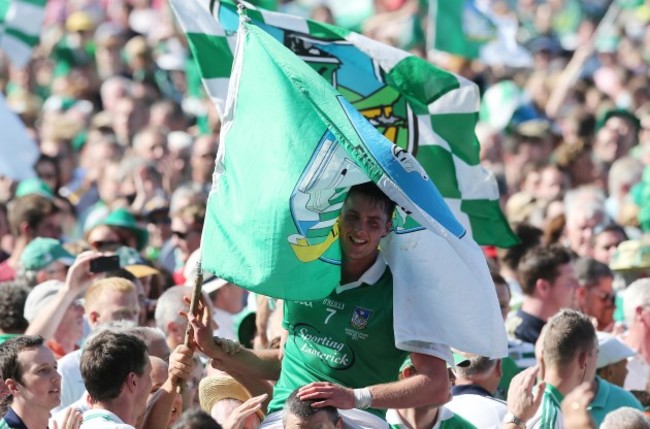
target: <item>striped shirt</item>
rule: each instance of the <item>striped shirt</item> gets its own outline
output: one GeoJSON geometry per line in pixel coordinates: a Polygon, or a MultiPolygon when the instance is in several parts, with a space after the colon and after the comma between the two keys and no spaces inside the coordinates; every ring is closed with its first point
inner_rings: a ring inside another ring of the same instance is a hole
{"type": "Polygon", "coordinates": [[[563,418],[561,410],[561,403],[565,396],[553,386],[547,383],[543,396],[541,406],[533,418],[527,422],[526,428],[531,429],[563,429],[563,418]]]}

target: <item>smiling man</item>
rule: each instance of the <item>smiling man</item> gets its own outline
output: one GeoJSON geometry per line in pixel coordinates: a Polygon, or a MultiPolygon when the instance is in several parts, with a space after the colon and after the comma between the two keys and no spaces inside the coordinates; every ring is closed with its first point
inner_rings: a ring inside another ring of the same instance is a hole
{"type": "Polygon", "coordinates": [[[417,375],[397,381],[398,370],[410,352],[396,349],[393,325],[393,277],[379,248],[380,240],[391,232],[394,204],[373,182],[351,187],[338,220],[340,230],[339,239],[342,254],[340,283],[325,299],[299,302],[287,301],[284,308],[284,328],[289,331],[280,368],[279,355],[242,349],[230,357],[220,346],[221,340],[214,341],[201,322],[192,317],[197,343],[207,355],[221,361],[227,369],[231,369],[264,379],[277,379],[267,417],[261,428],[281,428],[286,400],[294,390],[299,389],[297,396],[302,401],[312,401],[315,408],[336,407],[347,426],[353,428],[387,428],[384,411],[388,408],[404,408],[443,404],[450,399],[450,383],[444,358],[449,347],[441,346],[430,355],[410,353],[417,375]]]}
{"type": "Polygon", "coordinates": [[[29,428],[47,428],[50,410],[60,404],[60,394],[61,378],[56,369],[57,364],[53,354],[43,343],[42,336],[22,336],[8,340],[0,346],[0,371],[3,375],[10,398],[9,407],[6,413],[0,421],[0,428],[24,429],[29,428]]]}

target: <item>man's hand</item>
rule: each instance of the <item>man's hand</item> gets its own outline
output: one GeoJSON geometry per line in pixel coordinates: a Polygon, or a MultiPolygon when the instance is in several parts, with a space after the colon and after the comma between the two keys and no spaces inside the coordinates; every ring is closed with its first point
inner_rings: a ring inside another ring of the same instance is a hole
{"type": "Polygon", "coordinates": [[[78,429],[80,426],[83,420],[81,411],[73,407],[69,407],[64,417],[63,421],[60,426],[54,418],[50,421],[52,429],[78,429]]]}
{"type": "Polygon", "coordinates": [[[311,406],[315,408],[330,406],[340,409],[350,409],[355,408],[355,399],[353,389],[346,388],[342,386],[327,382],[315,382],[299,388],[298,397],[301,401],[308,400],[317,400],[311,406]]]}
{"type": "Polygon", "coordinates": [[[594,424],[587,409],[594,396],[591,382],[585,382],[569,393],[564,399],[561,405],[564,419],[564,427],[568,429],[594,429],[594,424]]]}
{"type": "Polygon", "coordinates": [[[266,399],[268,395],[263,393],[262,395],[251,398],[233,410],[223,426],[224,429],[243,429],[247,418],[261,409],[263,403],[266,399]]]}
{"type": "MultiPolygon", "coordinates": [[[[211,328],[210,313],[205,302],[201,299],[198,305],[197,316],[191,315],[184,312],[179,313],[188,320],[192,326],[195,345],[205,354],[213,359],[217,359],[225,354],[228,355],[233,355],[239,352],[242,347],[238,342],[214,336],[211,328]]],[[[185,298],[186,302],[190,299],[185,298]]]]}
{"type": "Polygon", "coordinates": [[[512,380],[508,392],[508,401],[507,399],[508,411],[520,419],[525,422],[531,419],[537,411],[541,403],[545,386],[545,382],[540,382],[535,388],[535,393],[533,393],[536,377],[539,371],[539,367],[535,366],[527,369],[519,373],[512,380]]]}
{"type": "Polygon", "coordinates": [[[193,351],[188,347],[184,345],[178,345],[169,357],[169,362],[168,377],[174,385],[179,381],[189,379],[194,364],[193,357],[193,351]]]}
{"type": "Polygon", "coordinates": [[[102,255],[98,253],[90,251],[80,253],[68,271],[65,283],[65,288],[76,296],[85,292],[92,282],[99,274],[90,272],[90,261],[102,255]]]}

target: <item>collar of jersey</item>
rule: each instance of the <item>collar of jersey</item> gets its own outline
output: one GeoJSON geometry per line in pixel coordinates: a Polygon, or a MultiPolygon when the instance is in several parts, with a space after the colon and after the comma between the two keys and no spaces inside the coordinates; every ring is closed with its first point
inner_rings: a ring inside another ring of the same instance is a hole
{"type": "Polygon", "coordinates": [[[380,279],[384,272],[387,266],[387,264],[380,252],[374,264],[365,272],[362,275],[357,281],[352,282],[342,285],[337,286],[336,291],[337,293],[341,293],[349,290],[354,289],[364,284],[373,285],[380,279]]]}

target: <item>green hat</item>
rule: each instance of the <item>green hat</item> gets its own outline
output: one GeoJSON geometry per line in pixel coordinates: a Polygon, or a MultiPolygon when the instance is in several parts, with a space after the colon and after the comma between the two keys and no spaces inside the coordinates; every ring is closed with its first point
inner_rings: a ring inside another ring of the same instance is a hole
{"type": "Polygon", "coordinates": [[[149,237],[148,231],[138,225],[134,215],[124,208],[118,208],[110,213],[100,222],[96,225],[104,225],[124,228],[131,231],[135,234],[137,241],[137,250],[142,250],[147,245],[149,237]]]}
{"type": "Polygon", "coordinates": [[[620,117],[629,120],[635,127],[637,132],[641,126],[639,118],[635,114],[628,110],[624,109],[617,108],[608,110],[599,118],[596,124],[596,129],[600,130],[610,118],[616,117],[620,117]]]}
{"type": "MultiPolygon", "coordinates": [[[[453,357],[455,366],[462,367],[466,367],[470,365],[470,360],[464,356],[457,353],[453,353],[453,357]]],[[[403,372],[406,368],[414,366],[410,356],[405,359],[399,370],[399,373],[403,372]]],[[[451,368],[448,362],[447,364],[447,368],[451,368]]]]}
{"type": "Polygon", "coordinates": [[[249,308],[245,308],[239,313],[234,316],[234,327],[237,334],[239,343],[248,348],[253,348],[253,342],[256,332],[256,312],[249,308]]]}
{"type": "Polygon", "coordinates": [[[16,197],[22,197],[27,195],[36,194],[43,196],[50,199],[54,197],[54,193],[50,186],[45,183],[44,181],[38,178],[29,178],[21,181],[18,186],[16,190],[16,197]]]}
{"type": "Polygon", "coordinates": [[[31,241],[25,248],[20,258],[20,265],[23,269],[37,271],[45,268],[54,262],[58,261],[69,266],[74,262],[75,256],[66,250],[58,240],[51,238],[46,238],[38,237],[31,241]]]}
{"type": "Polygon", "coordinates": [[[119,257],[121,267],[133,274],[136,278],[140,278],[158,274],[161,274],[158,270],[150,266],[145,259],[141,256],[137,250],[126,246],[120,246],[115,252],[119,257]]]}

